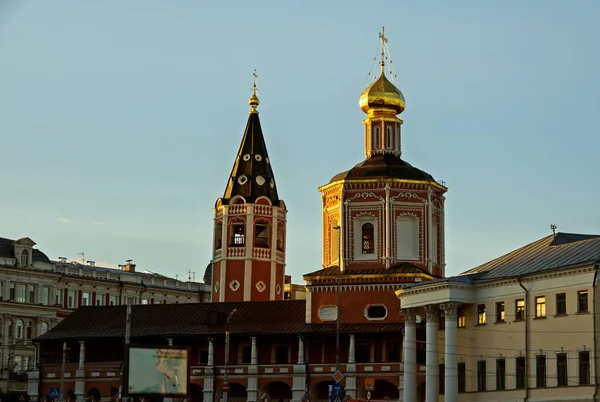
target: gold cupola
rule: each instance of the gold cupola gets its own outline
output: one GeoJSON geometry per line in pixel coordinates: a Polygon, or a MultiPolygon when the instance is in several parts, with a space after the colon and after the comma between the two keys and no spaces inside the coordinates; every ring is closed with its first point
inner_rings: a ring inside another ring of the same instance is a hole
{"type": "Polygon", "coordinates": [[[383,29],[380,37],[382,45],[381,62],[380,60],[381,72],[379,77],[360,94],[359,104],[361,109],[371,117],[379,112],[386,114],[392,111],[395,116],[401,113],[405,110],[405,99],[402,93],[393,83],[389,81],[385,75],[385,44],[387,40],[384,35],[383,29]]]}

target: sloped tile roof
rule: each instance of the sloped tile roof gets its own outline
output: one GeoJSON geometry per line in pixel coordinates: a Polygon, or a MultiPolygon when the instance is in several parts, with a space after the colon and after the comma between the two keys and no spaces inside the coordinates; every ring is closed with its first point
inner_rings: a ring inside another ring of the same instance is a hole
{"type": "MultiPolygon", "coordinates": [[[[346,270],[341,273],[341,276],[348,275],[375,275],[396,274],[419,273],[423,273],[429,276],[432,276],[423,269],[413,264],[404,262],[390,267],[389,269],[375,268],[351,269],[346,270]]],[[[337,276],[338,266],[332,266],[303,275],[303,278],[308,278],[322,276],[337,276]]]]}
{"type": "MultiPolygon", "coordinates": [[[[132,307],[131,337],[138,338],[160,336],[190,336],[223,334],[225,330],[225,320],[232,310],[236,311],[230,323],[231,334],[292,334],[318,332],[335,332],[335,324],[305,324],[305,300],[287,301],[220,303],[175,304],[137,305],[132,307]]],[[[37,338],[35,341],[72,339],[121,338],[125,337],[126,306],[95,306],[79,308],[69,315],[53,329],[37,338]]],[[[402,324],[365,323],[367,324],[341,324],[341,332],[391,332],[401,330],[402,324]]]]}
{"type": "Polygon", "coordinates": [[[557,233],[556,238],[552,235],[543,238],[516,250],[465,272],[458,276],[477,274],[474,279],[478,281],[509,277],[514,277],[546,271],[578,266],[600,262],[600,235],[587,235],[568,233],[557,233]]]}

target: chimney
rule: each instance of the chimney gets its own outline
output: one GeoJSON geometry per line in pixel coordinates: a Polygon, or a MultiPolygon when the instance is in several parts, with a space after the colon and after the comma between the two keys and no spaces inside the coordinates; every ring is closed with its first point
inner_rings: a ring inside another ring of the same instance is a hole
{"type": "Polygon", "coordinates": [[[125,271],[131,272],[135,272],[136,263],[135,265],[134,263],[133,265],[132,260],[126,260],[126,264],[122,266],[122,269],[125,271]]]}
{"type": "Polygon", "coordinates": [[[67,258],[65,257],[58,257],[59,262],[64,263],[68,262],[67,261],[67,258]]]}
{"type": "Polygon", "coordinates": [[[92,261],[88,260],[88,265],[91,267],[95,267],[95,261],[92,261]]]}

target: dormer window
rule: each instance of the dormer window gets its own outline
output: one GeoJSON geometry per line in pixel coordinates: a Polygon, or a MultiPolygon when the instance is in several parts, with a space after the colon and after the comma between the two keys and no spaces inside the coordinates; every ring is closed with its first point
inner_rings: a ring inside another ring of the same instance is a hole
{"type": "Polygon", "coordinates": [[[21,265],[22,267],[26,267],[29,266],[29,253],[27,250],[23,250],[21,254],[21,265]]]}
{"type": "Polygon", "coordinates": [[[268,248],[269,246],[269,224],[264,222],[259,222],[261,223],[256,223],[255,228],[255,234],[254,243],[255,247],[259,247],[268,248]]]}
{"type": "Polygon", "coordinates": [[[366,223],[362,225],[362,254],[374,254],[374,228],[372,223],[366,223]]]}
{"type": "Polygon", "coordinates": [[[232,226],[231,246],[238,247],[244,246],[245,244],[245,226],[243,222],[238,222],[240,223],[234,223],[232,226]]]}

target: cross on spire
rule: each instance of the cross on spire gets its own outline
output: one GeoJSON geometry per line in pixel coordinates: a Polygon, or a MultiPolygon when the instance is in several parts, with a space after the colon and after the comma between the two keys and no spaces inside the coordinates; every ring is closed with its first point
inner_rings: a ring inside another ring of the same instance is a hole
{"type": "Polygon", "coordinates": [[[382,48],[380,65],[382,74],[384,74],[385,58],[385,44],[386,44],[388,40],[385,36],[385,29],[386,28],[382,27],[382,31],[379,33],[379,37],[381,41],[381,46],[382,48]]]}
{"type": "Polygon", "coordinates": [[[257,113],[259,112],[255,109],[259,105],[259,101],[257,95],[257,80],[258,76],[256,70],[256,68],[253,73],[254,81],[253,87],[252,90],[252,95],[249,102],[251,109],[250,113],[257,113]]]}

